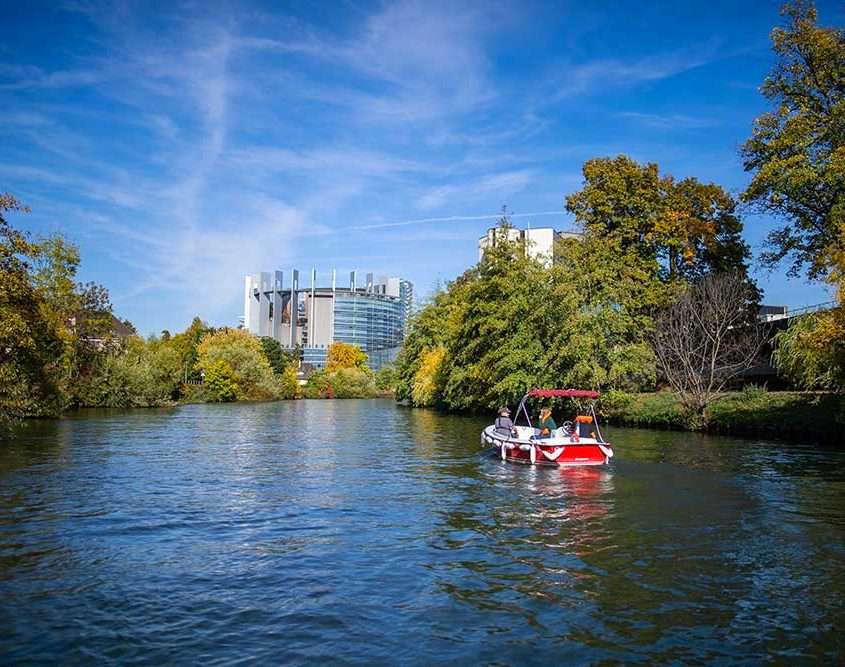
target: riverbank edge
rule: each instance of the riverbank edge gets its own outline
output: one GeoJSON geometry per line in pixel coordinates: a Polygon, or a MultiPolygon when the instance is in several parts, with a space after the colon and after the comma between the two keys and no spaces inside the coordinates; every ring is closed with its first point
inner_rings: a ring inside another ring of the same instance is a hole
{"type": "Polygon", "coordinates": [[[671,392],[629,393],[612,391],[603,396],[599,408],[599,414],[608,424],[644,428],[700,432],[719,435],[764,436],[781,440],[805,440],[841,443],[845,422],[845,396],[828,392],[804,392],[794,391],[772,392],[755,387],[741,391],[724,393],[718,396],[708,408],[710,422],[705,429],[690,428],[676,395],[671,392]]]}

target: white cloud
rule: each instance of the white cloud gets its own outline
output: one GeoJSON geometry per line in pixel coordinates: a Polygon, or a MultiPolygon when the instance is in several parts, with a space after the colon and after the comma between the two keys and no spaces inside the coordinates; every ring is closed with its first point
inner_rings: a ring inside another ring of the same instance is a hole
{"type": "Polygon", "coordinates": [[[642,83],[665,79],[710,63],[726,54],[713,43],[688,48],[674,52],[650,55],[632,59],[610,58],[593,60],[581,63],[564,65],[558,73],[558,80],[554,97],[558,99],[590,93],[616,87],[632,87],[642,83]]]}
{"type": "MultiPolygon", "coordinates": [[[[456,222],[488,220],[498,220],[503,215],[499,212],[498,213],[471,215],[455,215],[436,217],[405,220],[382,223],[363,225],[351,228],[352,231],[363,231],[401,227],[424,225],[433,223],[456,222]]],[[[568,214],[562,211],[546,211],[526,213],[510,213],[510,217],[515,219],[556,216],[567,216],[568,214]]]]}
{"type": "Polygon", "coordinates": [[[619,116],[648,127],[667,130],[700,129],[710,127],[718,123],[715,114],[705,118],[690,116],[682,114],[661,114],[627,111],[625,112],[620,112],[619,116]]]}

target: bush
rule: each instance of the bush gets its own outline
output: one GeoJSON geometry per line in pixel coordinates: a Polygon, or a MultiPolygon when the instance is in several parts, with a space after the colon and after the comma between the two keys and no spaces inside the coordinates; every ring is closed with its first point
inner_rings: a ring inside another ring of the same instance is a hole
{"type": "Polygon", "coordinates": [[[238,395],[238,388],[234,378],[234,374],[231,367],[227,361],[220,359],[206,366],[206,386],[213,397],[219,401],[233,401],[237,399],[238,395]]]}
{"type": "Polygon", "coordinates": [[[238,399],[259,400],[273,400],[282,398],[284,394],[282,386],[264,355],[261,343],[246,330],[223,329],[203,336],[197,348],[198,366],[206,372],[206,380],[212,366],[221,360],[226,362],[230,368],[238,399]]]}
{"type": "Polygon", "coordinates": [[[148,407],[169,404],[180,392],[180,360],[176,351],[155,341],[145,341],[139,337],[130,337],[119,348],[106,353],[95,359],[90,375],[75,384],[76,404],[87,407],[148,407]]]}
{"type": "Polygon", "coordinates": [[[633,425],[678,428],[683,427],[684,421],[682,408],[676,396],[672,392],[639,393],[635,394],[612,390],[603,396],[601,404],[601,413],[610,420],[615,420],[633,425]]]}
{"type": "Polygon", "coordinates": [[[391,391],[395,390],[398,380],[398,371],[394,364],[387,364],[380,369],[375,375],[375,384],[376,388],[382,391],[391,391]]]}
{"type": "Polygon", "coordinates": [[[287,366],[279,379],[282,393],[281,398],[288,399],[296,399],[300,394],[300,386],[296,370],[291,366],[287,366]]]}
{"type": "MultiPolygon", "coordinates": [[[[845,421],[843,398],[835,394],[816,392],[770,392],[761,387],[751,386],[741,391],[720,394],[711,404],[710,421],[706,426],[707,430],[730,433],[762,433],[779,436],[799,436],[813,439],[838,438],[845,421]]],[[[648,427],[656,427],[691,430],[703,430],[704,424],[689,420],[676,396],[670,392],[631,394],[611,390],[602,399],[600,414],[612,422],[648,427]]]]}
{"type": "Polygon", "coordinates": [[[312,374],[303,390],[306,398],[368,398],[374,396],[375,386],[372,375],[369,371],[352,368],[343,368],[334,372],[318,371],[312,374]]]}
{"type": "Polygon", "coordinates": [[[328,374],[331,387],[336,398],[364,398],[371,397],[375,390],[372,373],[354,368],[343,368],[332,373],[328,374]]]}

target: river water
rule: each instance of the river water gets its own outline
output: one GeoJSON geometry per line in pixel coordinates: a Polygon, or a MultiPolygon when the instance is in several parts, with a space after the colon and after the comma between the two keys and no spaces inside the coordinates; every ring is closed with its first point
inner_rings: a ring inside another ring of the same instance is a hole
{"type": "Polygon", "coordinates": [[[845,453],[811,446],[607,427],[618,457],[603,469],[541,469],[509,464],[480,453],[479,434],[485,420],[398,407],[391,402],[351,400],[185,406],[173,409],[85,413],[58,421],[32,422],[0,449],[0,662],[204,664],[606,664],[614,661],[741,664],[813,662],[832,664],[845,661],[845,453]]]}

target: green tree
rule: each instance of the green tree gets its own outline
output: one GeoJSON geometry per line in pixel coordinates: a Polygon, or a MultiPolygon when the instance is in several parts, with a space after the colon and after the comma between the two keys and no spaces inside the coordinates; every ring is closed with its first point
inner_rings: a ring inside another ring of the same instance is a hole
{"type": "Polygon", "coordinates": [[[48,301],[33,286],[30,273],[33,261],[42,250],[25,235],[6,220],[6,212],[28,212],[27,208],[11,195],[0,193],[0,427],[6,428],[14,420],[30,415],[56,415],[64,406],[65,398],[62,360],[65,347],[65,332],[53,315],[48,301]]]}
{"type": "Polygon", "coordinates": [[[791,318],[787,329],[776,334],[773,340],[773,353],[772,360],[779,373],[800,387],[807,389],[845,390],[845,320],[841,307],[791,318]]]}
{"type": "Polygon", "coordinates": [[[584,183],[580,190],[566,197],[566,209],[575,215],[585,234],[601,238],[612,244],[642,271],[652,273],[664,281],[687,281],[699,279],[708,273],[746,268],[749,251],[741,236],[742,224],[736,213],[736,202],[724,189],[713,183],[705,184],[692,177],[677,181],[670,175],[661,175],[656,163],[641,164],[624,155],[613,158],[599,158],[588,160],[583,167],[584,183]]]}
{"type": "Polygon", "coordinates": [[[795,276],[806,267],[810,279],[840,279],[845,268],[845,84],[845,29],[819,26],[817,12],[812,2],[797,0],[783,5],[785,25],[774,29],[771,36],[777,60],[773,69],[764,82],[760,92],[775,108],[755,120],[752,137],[741,147],[745,169],[754,175],[742,199],[759,209],[783,217],[789,224],[769,234],[770,250],[761,257],[766,264],[773,265],[788,257],[793,261],[789,272],[795,276]]]}
{"type": "Polygon", "coordinates": [[[653,313],[668,301],[670,289],[660,281],[650,265],[639,260],[636,248],[624,246],[620,239],[587,232],[581,240],[565,239],[558,251],[562,262],[553,268],[553,292],[551,298],[557,305],[556,321],[548,323],[551,330],[544,384],[600,389],[610,387],[637,390],[653,386],[655,379],[655,361],[646,337],[653,328],[653,313]]]}
{"type": "Polygon", "coordinates": [[[526,256],[521,242],[501,239],[492,247],[487,249],[477,267],[467,272],[450,286],[454,304],[447,330],[447,354],[444,360],[445,384],[442,394],[443,402],[452,409],[492,409],[503,401],[514,401],[534,385],[546,367],[550,333],[554,330],[549,323],[558,319],[555,312],[558,305],[551,297],[552,282],[549,271],[539,262],[526,256]]]}
{"type": "Polygon", "coordinates": [[[228,362],[221,358],[208,364],[206,372],[206,385],[211,393],[217,400],[226,402],[237,400],[239,393],[239,388],[232,368],[228,362]]]}
{"type": "Polygon", "coordinates": [[[277,377],[282,377],[288,367],[292,367],[296,368],[298,365],[298,356],[293,353],[285,352],[278,341],[271,337],[260,337],[263,353],[277,377]]]}
{"type": "Polygon", "coordinates": [[[397,380],[397,370],[395,364],[391,363],[381,367],[375,375],[375,384],[376,388],[382,391],[391,391],[396,388],[397,380]]]}
{"type": "Polygon", "coordinates": [[[369,358],[367,354],[363,352],[359,346],[339,341],[330,345],[327,351],[327,356],[325,370],[330,372],[346,368],[352,368],[360,370],[368,369],[366,364],[369,358]]]}
{"type": "Polygon", "coordinates": [[[210,367],[221,360],[227,361],[232,373],[232,378],[237,388],[238,399],[261,400],[278,399],[282,397],[282,388],[263,354],[262,347],[258,339],[244,329],[223,329],[212,333],[207,333],[201,339],[197,347],[197,366],[206,372],[206,381],[210,367]]]}

